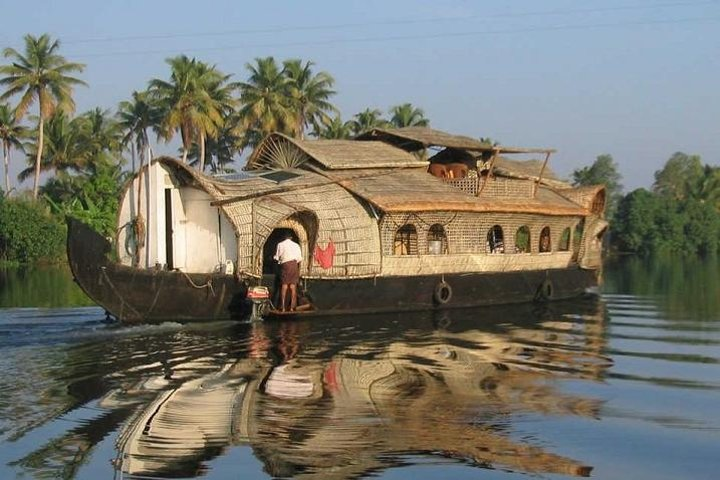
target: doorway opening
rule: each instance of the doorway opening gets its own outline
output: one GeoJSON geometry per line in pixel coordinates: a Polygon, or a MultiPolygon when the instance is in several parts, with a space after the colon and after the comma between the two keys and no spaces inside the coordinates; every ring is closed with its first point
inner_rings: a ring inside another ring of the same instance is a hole
{"type": "Polygon", "coordinates": [[[276,260],[273,258],[275,255],[278,243],[284,240],[286,235],[291,233],[293,241],[300,243],[295,230],[288,228],[275,228],[267,238],[263,247],[262,270],[262,275],[267,275],[276,274],[278,265],[276,260]]]}

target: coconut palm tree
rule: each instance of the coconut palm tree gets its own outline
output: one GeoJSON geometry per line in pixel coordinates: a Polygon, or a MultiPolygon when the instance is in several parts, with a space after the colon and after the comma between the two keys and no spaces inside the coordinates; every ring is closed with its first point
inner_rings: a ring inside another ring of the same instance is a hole
{"type": "Polygon", "coordinates": [[[424,116],[424,112],[422,109],[413,107],[411,103],[406,103],[389,108],[389,112],[391,115],[390,123],[396,128],[411,127],[415,126],[420,127],[425,127],[429,126],[429,120],[424,116]]]}
{"type": "Polygon", "coordinates": [[[152,159],[148,130],[153,128],[157,133],[160,127],[161,119],[161,112],[155,103],[151,101],[147,92],[133,91],[131,100],[120,102],[117,115],[120,128],[124,135],[120,141],[123,146],[130,146],[132,166],[132,172],[136,171],[136,151],[140,156],[140,168],[142,168],[145,162],[152,159]]]}
{"type": "Polygon", "coordinates": [[[30,141],[25,144],[25,149],[27,153],[28,168],[22,170],[18,176],[19,181],[24,181],[35,173],[53,170],[57,173],[70,170],[81,171],[91,162],[90,150],[83,139],[82,124],[81,118],[69,119],[63,111],[57,111],[45,121],[43,127],[46,133],[40,145],[41,137],[37,136],[35,141],[30,141]],[[39,167],[34,163],[40,148],[44,150],[39,167]]]}
{"type": "MultiPolygon", "coordinates": [[[[212,173],[230,173],[234,171],[231,166],[233,164],[235,157],[241,154],[243,149],[244,131],[242,124],[242,120],[237,112],[233,112],[224,116],[222,125],[220,125],[215,136],[208,138],[206,146],[206,155],[208,159],[207,163],[212,173]]],[[[199,164],[200,160],[200,150],[198,146],[194,145],[189,152],[190,164],[194,166],[199,164]]]]}
{"type": "Polygon", "coordinates": [[[377,109],[366,108],[365,110],[354,115],[353,119],[349,121],[353,134],[358,135],[374,128],[384,128],[389,126],[389,122],[382,118],[382,112],[377,109]]]}
{"type": "Polygon", "coordinates": [[[320,128],[315,130],[314,135],[320,138],[327,139],[349,139],[353,133],[353,126],[351,121],[343,122],[340,115],[334,117],[325,125],[320,128]]]}
{"type": "Polygon", "coordinates": [[[162,112],[160,108],[147,91],[143,92],[133,91],[131,101],[123,101],[119,104],[118,115],[120,128],[124,135],[121,140],[122,145],[130,145],[132,160],[132,171],[135,172],[135,166],[136,148],[140,155],[140,164],[137,170],[137,183],[138,187],[137,198],[137,208],[135,215],[131,220],[132,230],[138,243],[133,258],[133,265],[138,265],[144,245],[144,238],[145,224],[141,214],[142,196],[142,176],[144,164],[152,160],[152,152],[149,140],[148,129],[152,128],[159,136],[162,122],[162,112]]]}
{"type": "Polygon", "coordinates": [[[283,72],[289,81],[287,86],[296,119],[295,132],[296,137],[302,139],[307,128],[311,125],[317,131],[321,125],[327,124],[330,120],[328,112],[337,112],[337,109],[327,100],[336,93],[332,88],[335,80],[326,72],[313,73],[311,68],[314,64],[309,61],[303,65],[301,60],[297,59],[283,61],[284,68],[283,72]]]}
{"type": "Polygon", "coordinates": [[[22,141],[27,134],[27,129],[18,124],[15,114],[11,108],[6,104],[0,104],[0,141],[2,142],[4,163],[5,181],[5,191],[7,196],[10,191],[9,173],[10,153],[12,148],[19,150],[24,151],[22,141]]]}
{"type": "Polygon", "coordinates": [[[6,99],[17,94],[21,96],[15,112],[19,122],[32,104],[37,100],[38,108],[37,132],[38,138],[35,165],[33,197],[37,198],[44,143],[44,121],[50,117],[56,109],[70,113],[75,110],[72,95],[73,86],[87,84],[81,80],[68,74],[75,72],[83,72],[84,64],[69,62],[58,53],[60,46],[59,40],[52,40],[46,33],[38,37],[28,35],[24,36],[25,48],[23,54],[12,48],[6,48],[3,52],[4,57],[12,60],[12,64],[0,66],[0,85],[6,86],[6,91],[0,95],[0,99],[6,99]]]}
{"type": "Polygon", "coordinates": [[[297,121],[292,99],[288,94],[290,80],[279,67],[273,57],[255,58],[255,64],[246,64],[246,68],[251,73],[247,81],[239,83],[241,108],[240,113],[246,132],[244,144],[254,146],[265,136],[275,131],[292,136],[297,126],[297,121]]]}
{"type": "Polygon", "coordinates": [[[204,169],[204,146],[206,137],[214,134],[222,120],[223,105],[220,96],[230,98],[223,86],[229,78],[214,67],[183,55],[166,60],[171,68],[170,82],[157,79],[150,80],[149,89],[151,97],[157,101],[163,111],[163,120],[161,124],[161,134],[168,142],[176,131],[180,131],[183,151],[182,160],[186,164],[188,152],[192,144],[197,138],[201,151],[200,169],[204,169]]]}
{"type": "Polygon", "coordinates": [[[111,163],[115,164],[120,163],[120,153],[122,149],[122,132],[120,124],[111,116],[108,110],[103,110],[100,108],[96,108],[85,113],[76,119],[80,130],[80,139],[83,144],[83,148],[87,150],[86,155],[89,160],[88,166],[92,169],[98,164],[102,163],[106,164],[111,163]]]}

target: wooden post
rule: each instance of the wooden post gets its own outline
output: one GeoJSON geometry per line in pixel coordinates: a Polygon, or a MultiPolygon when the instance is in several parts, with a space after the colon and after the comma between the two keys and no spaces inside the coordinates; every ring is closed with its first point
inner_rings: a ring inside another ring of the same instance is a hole
{"type": "Polygon", "coordinates": [[[546,156],[533,189],[533,193],[532,197],[535,198],[540,183],[545,169],[550,157],[551,153],[550,151],[546,152],[546,156]]]}
{"type": "Polygon", "coordinates": [[[476,196],[479,197],[490,179],[496,159],[499,154],[500,150],[498,147],[493,147],[492,154],[489,163],[488,174],[485,179],[483,183],[478,188],[476,196]]]}

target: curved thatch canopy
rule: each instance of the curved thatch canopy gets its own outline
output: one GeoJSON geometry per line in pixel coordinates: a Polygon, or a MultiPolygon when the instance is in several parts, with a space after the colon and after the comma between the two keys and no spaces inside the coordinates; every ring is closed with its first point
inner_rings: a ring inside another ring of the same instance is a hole
{"type": "Polygon", "coordinates": [[[570,188],[560,189],[557,192],[571,201],[596,214],[602,215],[603,214],[606,202],[606,187],[603,185],[593,185],[589,186],[582,186],[570,188]]]}
{"type": "Polygon", "coordinates": [[[267,170],[300,167],[308,161],[324,169],[391,168],[423,167],[427,165],[427,161],[419,160],[409,153],[386,143],[377,141],[359,142],[351,140],[298,140],[279,133],[273,133],[264,139],[248,160],[245,170],[267,170]]]}

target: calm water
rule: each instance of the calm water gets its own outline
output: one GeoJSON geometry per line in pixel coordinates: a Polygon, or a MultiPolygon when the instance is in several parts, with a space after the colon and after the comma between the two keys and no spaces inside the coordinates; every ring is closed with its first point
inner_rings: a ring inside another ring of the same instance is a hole
{"type": "Polygon", "coordinates": [[[608,264],[602,297],[549,305],[397,315],[336,318],[330,321],[253,324],[180,324],[128,327],[105,321],[103,310],[88,305],[62,269],[0,273],[0,478],[358,478],[496,478],[588,476],[605,479],[716,479],[720,468],[720,265],[717,261],[630,261],[608,264]]]}

